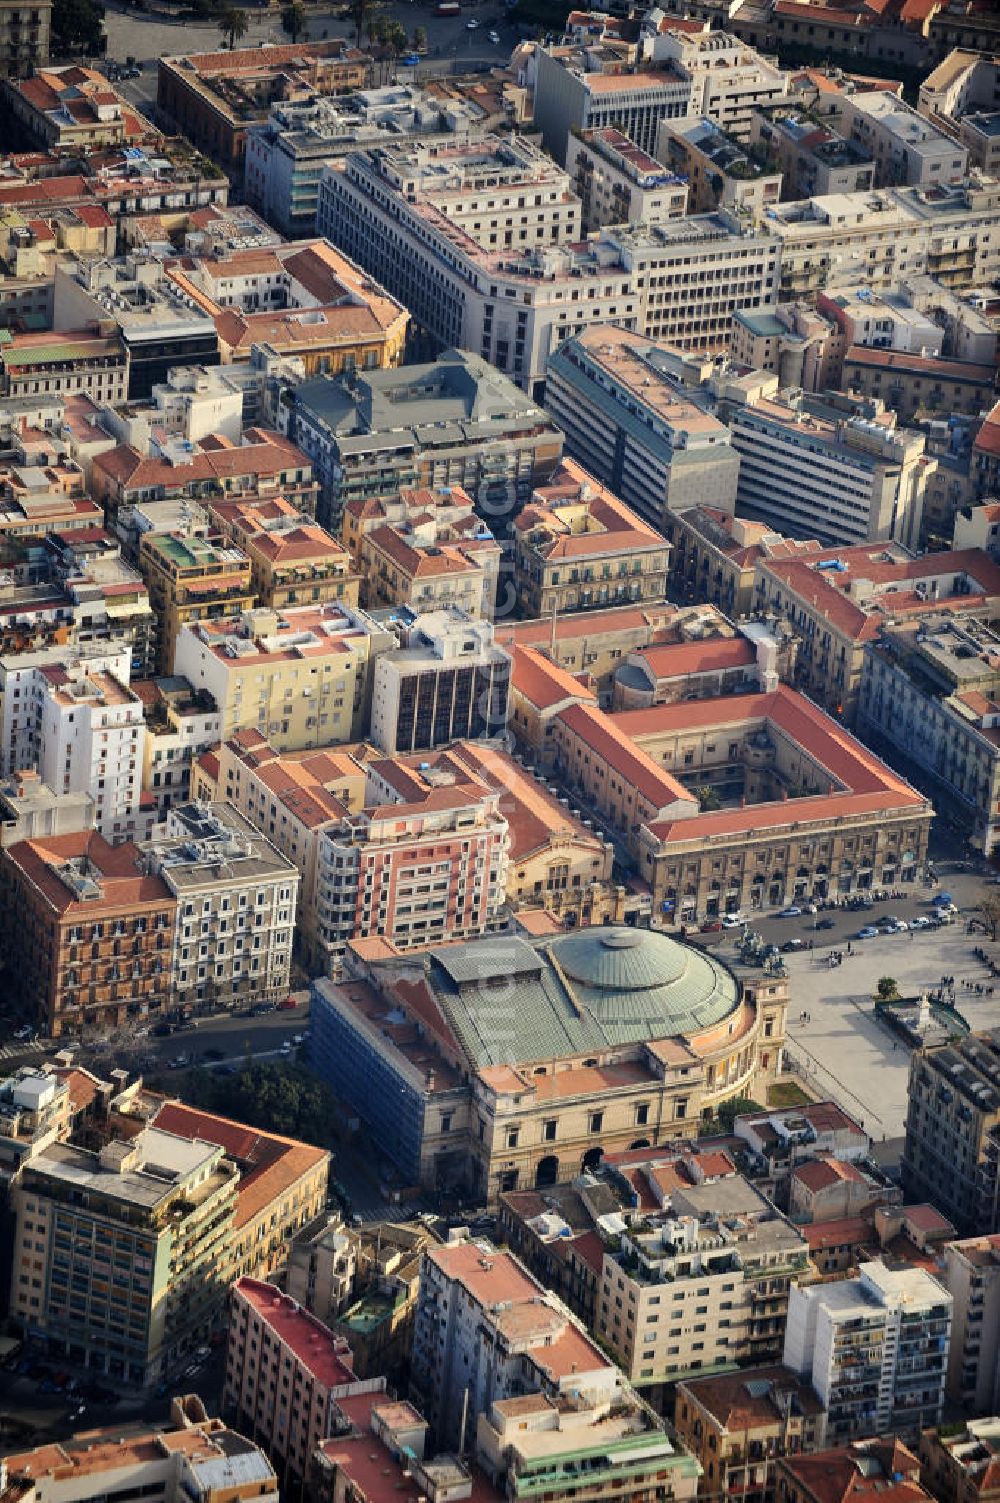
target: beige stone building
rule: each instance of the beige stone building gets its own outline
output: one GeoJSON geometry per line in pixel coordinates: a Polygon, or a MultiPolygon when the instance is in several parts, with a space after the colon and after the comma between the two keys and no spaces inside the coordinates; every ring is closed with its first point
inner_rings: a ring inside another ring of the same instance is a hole
{"type": "Polygon", "coordinates": [[[348,976],[339,986],[324,979],[313,984],[312,1027],[314,1066],[384,1143],[409,1183],[459,1188],[493,1202],[502,1191],[553,1182],[599,1163],[604,1154],[695,1135],[699,1125],[732,1096],[757,1094],[781,1067],[788,980],[759,970],[735,975],[714,958],[647,930],[598,925],[535,942],[502,936],[414,956],[400,956],[383,942],[360,942],[348,950],[348,976]]]}
{"type": "Polygon", "coordinates": [[[674,1412],[675,1429],[700,1462],[699,1494],[707,1497],[737,1494],[768,1500],[773,1499],[775,1459],[785,1454],[814,1451],[823,1445],[825,1413],[812,1388],[786,1367],[775,1365],[688,1379],[677,1384],[674,1412]]]}
{"type": "Polygon", "coordinates": [[[801,695],[781,685],[764,692],[663,704],[609,715],[589,704],[573,704],[555,715],[550,746],[551,765],[560,783],[592,804],[636,854],[640,874],[651,886],[654,923],[688,923],[728,911],[751,910],[915,880],[922,869],[932,811],[930,804],[801,695]]]}
{"type": "MultiPolygon", "coordinates": [[[[953,1299],[952,1341],[949,1349],[947,1387],[948,1398],[962,1413],[997,1414],[1000,1403],[1000,1237],[995,1232],[949,1243],[945,1248],[942,1278],[953,1299]]],[[[933,1471],[952,1471],[952,1465],[940,1452],[936,1458],[928,1458],[933,1471]]],[[[964,1500],[964,1486],[951,1495],[964,1500]]]]}
{"type": "Polygon", "coordinates": [[[214,697],[220,713],[220,736],[225,740],[242,727],[258,730],[281,752],[356,740],[363,733],[370,701],[371,669],[378,652],[396,645],[394,638],[356,608],[332,603],[272,611],[263,608],[182,627],[177,643],[174,671],[185,676],[195,689],[206,689],[214,697]]]}
{"type": "Polygon", "coordinates": [[[972,548],[914,557],[898,545],[885,543],[846,548],[828,548],[814,557],[759,559],[756,565],[755,611],[786,618],[799,637],[794,683],[848,725],[855,720],[867,642],[874,640],[883,624],[919,619],[930,612],[946,610],[958,617],[990,622],[1000,617],[1000,565],[987,554],[972,548]]]}
{"type": "Polygon", "coordinates": [[[252,498],[208,503],[211,515],[249,560],[251,583],[260,605],[275,610],[337,601],[353,607],[358,604],[360,582],[349,553],[334,537],[280,495],[268,498],[252,498]]]}
{"type": "Polygon", "coordinates": [[[544,486],[538,487],[514,520],[514,568],[519,604],[523,613],[540,616],[608,605],[662,600],[665,596],[668,552],[661,535],[573,459],[564,459],[544,486]]]}
{"type": "Polygon", "coordinates": [[[471,617],[491,619],[494,615],[501,550],[485,522],[476,515],[472,501],[460,485],[444,488],[402,489],[397,498],[364,497],[347,504],[340,532],[361,573],[364,604],[368,609],[405,605],[416,611],[431,611],[453,606],[464,610],[471,617]]]}
{"type": "Polygon", "coordinates": [[[694,602],[706,601],[718,606],[723,613],[733,619],[752,614],[754,604],[757,561],[773,557],[794,557],[820,551],[820,543],[786,538],[763,523],[735,517],[714,507],[696,506],[686,510],[668,513],[664,519],[663,534],[671,544],[669,581],[673,598],[694,602]]]}

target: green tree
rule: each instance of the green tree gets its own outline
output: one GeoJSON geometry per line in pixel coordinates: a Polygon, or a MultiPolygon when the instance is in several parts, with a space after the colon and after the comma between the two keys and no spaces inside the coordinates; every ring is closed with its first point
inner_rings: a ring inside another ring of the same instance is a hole
{"type": "Polygon", "coordinates": [[[392,19],[388,19],[383,27],[380,42],[391,51],[394,56],[398,56],[407,49],[408,45],[407,33],[401,23],[392,19]]]}
{"type": "Polygon", "coordinates": [[[184,1089],[184,1099],[195,1106],[216,1112],[248,1124],[328,1148],[336,1135],[336,1110],[334,1097],[327,1086],[307,1071],[288,1065],[253,1063],[247,1060],[237,1075],[229,1076],[206,1070],[196,1070],[189,1076],[184,1089]]]}
{"type": "Polygon", "coordinates": [[[294,1],[283,8],[281,15],[281,23],[283,31],[290,36],[294,44],[305,31],[307,22],[306,10],[300,0],[292,0],[294,1]]]}
{"type": "Polygon", "coordinates": [[[421,53],[427,51],[427,34],[426,29],[422,26],[416,26],[413,32],[412,45],[415,52],[421,53]]]}
{"type": "Polygon", "coordinates": [[[880,978],[877,984],[877,994],[880,1000],[886,1001],[896,998],[899,994],[897,982],[894,978],[887,976],[880,978]]]}
{"type": "Polygon", "coordinates": [[[220,13],[218,21],[218,28],[226,40],[230,50],[234,49],[237,43],[245,37],[249,27],[249,19],[245,10],[234,6],[226,6],[220,13]]]}
{"type": "Polygon", "coordinates": [[[736,1116],[757,1113],[762,1110],[761,1106],[752,1099],[744,1096],[737,1096],[721,1104],[718,1111],[719,1122],[725,1132],[731,1134],[736,1116]]]}
{"type": "Polygon", "coordinates": [[[94,0],[54,0],[51,18],[53,52],[77,52],[87,55],[95,55],[103,52],[105,44],[103,28],[105,11],[103,6],[94,0]]]}
{"type": "Polygon", "coordinates": [[[709,785],[701,785],[695,789],[695,794],[698,799],[702,811],[718,810],[721,806],[721,799],[716,789],[709,785]]]}
{"type": "Polygon", "coordinates": [[[382,0],[350,0],[348,15],[354,26],[356,45],[360,47],[366,33],[370,35],[369,26],[369,18],[382,9],[382,0]]]}
{"type": "Polygon", "coordinates": [[[981,915],[989,930],[991,939],[996,940],[1000,934],[1000,889],[994,888],[983,893],[978,906],[981,915]]]}

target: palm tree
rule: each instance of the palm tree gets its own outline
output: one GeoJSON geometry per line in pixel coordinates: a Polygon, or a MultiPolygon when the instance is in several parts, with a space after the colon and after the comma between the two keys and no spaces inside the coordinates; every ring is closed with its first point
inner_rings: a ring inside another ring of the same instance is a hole
{"type": "Polygon", "coordinates": [[[369,26],[369,16],[381,8],[380,0],[350,0],[350,6],[349,15],[355,26],[356,46],[361,47],[362,39],[369,26]]]}
{"type": "Polygon", "coordinates": [[[218,23],[219,30],[227,40],[229,49],[233,50],[237,42],[242,40],[249,28],[249,20],[247,14],[244,10],[234,6],[227,6],[220,15],[218,23]]]}
{"type": "Polygon", "coordinates": [[[281,16],[282,29],[290,36],[293,44],[297,41],[298,37],[305,32],[307,19],[304,5],[298,0],[293,0],[293,3],[287,5],[283,10],[281,16]]]}

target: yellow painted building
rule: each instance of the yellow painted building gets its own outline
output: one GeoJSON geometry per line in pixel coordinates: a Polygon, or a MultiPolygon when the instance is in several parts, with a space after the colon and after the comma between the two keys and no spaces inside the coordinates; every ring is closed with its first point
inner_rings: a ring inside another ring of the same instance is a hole
{"type": "Polygon", "coordinates": [[[220,547],[203,537],[151,533],[142,537],[139,553],[139,567],[146,581],[151,604],[157,619],[156,670],[163,675],[174,671],[174,656],[178,635],[182,626],[251,609],[255,603],[250,561],[235,548],[220,547]]]}

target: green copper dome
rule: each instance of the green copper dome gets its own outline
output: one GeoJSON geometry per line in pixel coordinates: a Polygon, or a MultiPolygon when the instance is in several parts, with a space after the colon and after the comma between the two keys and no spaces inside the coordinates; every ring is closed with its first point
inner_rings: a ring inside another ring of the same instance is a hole
{"type": "Polygon", "coordinates": [[[696,1035],[720,1023],[738,1008],[740,991],[735,977],[713,956],[654,931],[624,927],[590,927],[532,943],[510,935],[441,948],[426,960],[432,991],[470,1061],[477,1067],[563,1057],[617,1046],[696,1035]]]}

